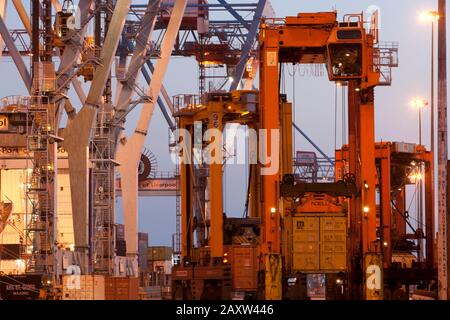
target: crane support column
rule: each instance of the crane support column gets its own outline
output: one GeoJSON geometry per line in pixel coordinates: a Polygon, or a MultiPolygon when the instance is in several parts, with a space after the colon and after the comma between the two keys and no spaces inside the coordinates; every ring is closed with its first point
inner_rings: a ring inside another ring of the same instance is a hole
{"type": "Polygon", "coordinates": [[[180,129],[175,132],[178,134],[177,139],[182,146],[182,153],[180,156],[180,182],[181,204],[181,233],[182,241],[181,239],[182,247],[181,249],[182,261],[189,260],[191,255],[192,241],[192,230],[193,204],[192,202],[193,178],[191,174],[193,172],[192,167],[192,147],[193,143],[192,139],[192,135],[185,123],[185,119],[181,118],[179,125],[180,129]]]}
{"type": "Polygon", "coordinates": [[[386,268],[390,266],[392,258],[391,226],[392,225],[391,216],[392,215],[391,208],[391,175],[390,146],[387,144],[385,144],[384,152],[384,156],[381,160],[381,179],[380,183],[381,205],[381,231],[383,246],[384,267],[386,268]]]}
{"type": "Polygon", "coordinates": [[[362,186],[361,190],[362,212],[362,248],[364,256],[364,269],[366,274],[365,289],[365,298],[368,300],[383,300],[383,268],[380,244],[377,240],[376,201],[376,195],[375,188],[376,182],[375,149],[374,110],[374,92],[373,88],[369,88],[361,92],[360,119],[360,154],[361,182],[362,186]]]}
{"type": "Polygon", "coordinates": [[[362,240],[362,247],[364,253],[375,251],[374,243],[377,239],[376,232],[376,213],[375,190],[376,178],[375,155],[375,149],[374,114],[373,89],[369,89],[363,93],[365,100],[360,106],[360,122],[361,128],[360,132],[361,136],[360,147],[361,174],[362,196],[363,219],[362,240]]]}
{"type": "MultiPolygon", "coordinates": [[[[266,273],[265,290],[265,299],[270,300],[277,300],[281,299],[281,264],[280,223],[280,215],[278,199],[278,191],[279,173],[278,169],[274,172],[267,167],[273,166],[273,163],[265,163],[261,158],[262,194],[262,205],[261,209],[262,229],[262,252],[264,259],[266,273]]],[[[279,63],[279,53],[277,31],[268,29],[263,31],[265,37],[261,42],[261,64],[262,64],[260,76],[260,121],[261,129],[265,130],[265,137],[260,135],[260,139],[259,148],[264,149],[259,151],[259,155],[262,150],[267,157],[270,153],[272,159],[279,158],[279,149],[272,145],[271,133],[275,130],[279,130],[279,88],[278,81],[271,81],[271,79],[278,79],[279,63]]]]}
{"type": "Polygon", "coordinates": [[[174,7],[161,48],[161,56],[157,63],[153,77],[146,95],[154,97],[152,101],[144,104],[143,108],[140,115],[138,124],[135,131],[129,139],[122,139],[122,143],[118,145],[117,158],[120,164],[119,168],[122,184],[122,197],[124,210],[125,234],[127,249],[127,255],[135,259],[134,268],[137,274],[138,232],[138,206],[137,201],[138,197],[137,180],[137,176],[138,166],[150,123],[153,114],[155,103],[159,94],[163,79],[165,75],[187,4],[187,0],[177,0],[174,7]]]}
{"type": "MultiPolygon", "coordinates": [[[[73,214],[75,245],[82,254],[86,253],[89,246],[88,232],[89,210],[89,144],[93,127],[105,85],[110,73],[110,69],[113,62],[118,44],[129,10],[131,4],[131,0],[126,0],[117,2],[109,29],[104,44],[101,56],[103,64],[97,68],[85,105],[74,119],[69,121],[67,126],[63,133],[64,142],[64,146],[68,153],[72,208],[74,208],[73,214]]],[[[82,270],[86,272],[87,266],[82,266],[82,270]]]]}
{"type": "Polygon", "coordinates": [[[223,205],[222,164],[223,160],[222,143],[222,116],[223,102],[215,102],[210,104],[208,110],[208,132],[212,133],[213,135],[206,134],[206,139],[210,139],[209,150],[209,179],[210,215],[210,233],[209,237],[210,241],[211,255],[213,262],[221,262],[223,255],[223,205]]]}

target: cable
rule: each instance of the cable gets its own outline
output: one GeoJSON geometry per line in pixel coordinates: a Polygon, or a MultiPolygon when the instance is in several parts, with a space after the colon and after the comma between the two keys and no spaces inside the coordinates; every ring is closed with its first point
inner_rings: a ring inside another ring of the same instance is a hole
{"type": "Polygon", "coordinates": [[[346,114],[345,109],[346,104],[345,93],[345,86],[342,86],[342,125],[342,143],[343,145],[346,144],[346,129],[347,131],[346,122],[346,114]]]}
{"type": "MultiPolygon", "coordinates": [[[[295,124],[296,120],[296,77],[297,65],[293,65],[292,80],[293,90],[293,111],[292,109],[293,115],[293,120],[292,120],[295,124]]],[[[296,148],[296,136],[297,135],[293,134],[293,150],[295,156],[296,148]]]]}
{"type": "Polygon", "coordinates": [[[337,85],[335,82],[335,88],[334,93],[335,97],[334,102],[335,102],[334,107],[334,149],[336,152],[337,148],[337,116],[338,98],[338,94],[337,85]]]}
{"type": "Polygon", "coordinates": [[[250,164],[249,167],[250,167],[249,172],[248,179],[247,192],[245,206],[243,216],[243,218],[249,218],[249,205],[251,189],[252,173],[252,164],[250,164]]]}
{"type": "Polygon", "coordinates": [[[400,215],[405,221],[414,233],[416,233],[416,231],[409,221],[407,217],[402,213],[396,205],[394,201],[392,200],[391,199],[391,203],[394,208],[400,215]]]}

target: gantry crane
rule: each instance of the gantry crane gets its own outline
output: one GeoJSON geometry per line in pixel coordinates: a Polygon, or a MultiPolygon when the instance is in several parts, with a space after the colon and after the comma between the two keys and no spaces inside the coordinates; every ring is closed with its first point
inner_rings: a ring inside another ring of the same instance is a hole
{"type": "MultiPolygon", "coordinates": [[[[398,142],[377,142],[375,146],[376,174],[376,189],[381,198],[377,203],[377,234],[382,245],[383,265],[383,278],[384,299],[410,299],[409,285],[417,285],[420,290],[431,292],[436,289],[437,274],[435,257],[435,235],[433,197],[432,170],[433,160],[432,153],[423,146],[410,143],[398,142]],[[424,183],[424,195],[419,191],[415,190],[416,197],[420,199],[424,198],[425,217],[424,221],[420,218],[421,214],[420,204],[418,210],[417,228],[411,218],[405,201],[410,197],[408,185],[419,185],[424,183]]],[[[347,171],[346,167],[349,161],[348,144],[336,151],[336,179],[340,180],[347,171]]],[[[358,280],[353,274],[352,281],[358,280]]]]}
{"type": "MultiPolygon", "coordinates": [[[[349,277],[365,270],[367,281],[349,281],[354,292],[364,289],[364,297],[368,299],[381,299],[383,290],[382,281],[382,256],[380,239],[377,235],[376,210],[376,179],[374,125],[374,89],[377,85],[388,84],[381,81],[391,77],[382,77],[381,49],[376,46],[378,39],[375,15],[370,30],[366,29],[362,14],[344,15],[344,22],[337,22],[337,12],[301,13],[296,16],[283,19],[264,19],[261,28],[259,46],[260,68],[259,101],[257,110],[259,119],[256,129],[265,130],[276,139],[260,138],[259,145],[264,147],[266,155],[272,154],[271,163],[261,162],[250,171],[255,170],[250,181],[249,194],[251,215],[259,220],[259,245],[258,274],[259,292],[264,292],[264,299],[281,299],[286,290],[283,285],[284,261],[296,250],[286,245],[291,239],[283,235],[288,219],[296,216],[296,206],[295,202],[304,201],[306,195],[328,194],[336,206],[333,210],[325,205],[317,212],[338,214],[340,220],[324,220],[323,227],[338,225],[348,230],[341,218],[348,216],[349,221],[348,244],[349,248],[342,268],[342,259],[335,263],[329,263],[328,267],[334,270],[344,270],[349,277]],[[310,184],[296,183],[292,175],[292,117],[291,106],[280,94],[278,83],[279,67],[283,63],[326,64],[330,81],[348,82],[351,101],[349,111],[349,168],[342,180],[332,184],[314,183],[310,184]],[[343,210],[342,201],[349,201],[349,211],[343,210]]],[[[224,289],[225,274],[223,260],[223,228],[221,214],[221,167],[209,164],[211,212],[208,241],[211,258],[209,268],[218,268],[224,272],[215,275],[215,284],[224,289]]],[[[183,264],[191,263],[191,231],[193,200],[193,177],[189,167],[183,164],[181,170],[183,249],[183,264]]],[[[222,112],[226,105],[220,99],[216,106],[209,98],[205,106],[200,107],[204,114],[222,112]]],[[[196,280],[196,265],[174,274],[174,280],[196,280]]],[[[208,125],[222,128],[221,116],[209,118],[208,125]]],[[[299,229],[303,229],[307,220],[296,222],[299,229]]],[[[182,114],[180,120],[182,124],[189,118],[189,114],[182,114]]],[[[197,114],[197,107],[193,104],[192,114],[197,114]]],[[[305,271],[298,263],[300,267],[293,271],[305,271]]],[[[186,287],[193,288],[192,283],[186,287]]],[[[322,270],[319,265],[316,271],[322,270]]]]}
{"type": "Polygon", "coordinates": [[[228,219],[223,210],[223,170],[224,158],[222,133],[228,123],[237,123],[255,129],[258,123],[257,104],[257,91],[233,91],[229,93],[210,93],[201,97],[194,95],[186,95],[176,96],[174,105],[178,122],[177,138],[181,147],[178,151],[181,157],[180,167],[181,217],[182,244],[181,265],[175,267],[172,274],[174,299],[232,299],[232,292],[245,292],[249,295],[255,295],[257,291],[257,266],[256,258],[258,249],[259,221],[257,217],[228,219]],[[209,142],[207,155],[202,156],[202,148],[209,142]],[[247,267],[246,279],[242,279],[242,270],[238,269],[247,267]],[[209,141],[203,141],[204,136],[209,141]]]}
{"type": "MultiPolygon", "coordinates": [[[[362,14],[344,15],[344,22],[338,22],[336,12],[324,12],[322,13],[301,13],[296,16],[283,19],[266,19],[262,25],[260,39],[260,127],[269,130],[277,130],[282,128],[279,87],[274,79],[279,79],[279,64],[286,63],[326,64],[330,81],[348,83],[350,100],[349,107],[349,166],[346,184],[355,184],[355,193],[346,195],[350,198],[349,215],[349,251],[348,274],[364,273],[369,281],[349,282],[354,292],[358,292],[364,286],[366,299],[382,299],[382,284],[381,244],[376,232],[376,208],[375,191],[376,181],[374,123],[374,87],[384,84],[381,76],[380,49],[378,45],[378,33],[375,15],[369,29],[365,28],[365,22],[362,14]]],[[[282,257],[280,229],[280,220],[289,215],[283,199],[283,193],[286,188],[298,196],[305,192],[339,191],[338,196],[342,196],[339,185],[313,184],[307,187],[300,183],[295,183],[288,175],[283,177],[281,172],[257,176],[261,181],[261,200],[259,209],[261,217],[261,251],[266,261],[266,299],[280,299],[282,294],[281,275],[281,267],[275,272],[270,272],[272,265],[281,265],[282,257]]],[[[280,152],[281,157],[285,154],[283,149],[291,145],[290,136],[284,136],[280,150],[272,149],[268,152],[280,152]]]]}

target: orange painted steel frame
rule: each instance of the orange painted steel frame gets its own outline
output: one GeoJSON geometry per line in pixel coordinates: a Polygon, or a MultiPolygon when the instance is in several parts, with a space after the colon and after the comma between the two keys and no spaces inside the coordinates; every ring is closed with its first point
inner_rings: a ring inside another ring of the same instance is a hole
{"type": "MultiPolygon", "coordinates": [[[[390,268],[392,261],[392,232],[400,234],[406,235],[406,223],[403,217],[396,210],[392,210],[391,201],[394,201],[398,210],[405,213],[405,186],[401,187],[401,190],[394,190],[397,192],[390,194],[393,188],[391,184],[391,162],[394,156],[394,151],[390,142],[383,142],[375,144],[375,156],[379,164],[379,169],[380,175],[377,180],[376,187],[377,185],[380,195],[380,201],[381,217],[379,226],[381,230],[381,238],[383,245],[383,264],[385,268],[390,268]]],[[[410,155],[410,159],[419,162],[423,162],[425,166],[425,210],[426,214],[425,218],[426,250],[426,263],[428,268],[432,269],[434,266],[434,252],[433,248],[434,240],[434,207],[432,201],[432,194],[434,193],[431,181],[431,177],[432,156],[431,152],[424,150],[422,146],[418,146],[416,152],[410,155]]],[[[342,150],[336,150],[336,179],[339,180],[348,169],[344,167],[349,161],[350,155],[348,151],[348,146],[344,146],[342,150]]]]}
{"type": "MultiPolygon", "coordinates": [[[[190,253],[193,243],[193,193],[194,187],[193,183],[194,179],[193,174],[193,149],[194,144],[192,140],[186,141],[187,137],[183,137],[182,143],[185,154],[181,155],[183,160],[180,167],[181,207],[182,212],[181,216],[182,234],[182,254],[183,260],[191,257],[190,253]]],[[[211,161],[209,165],[210,199],[210,233],[209,244],[211,252],[212,262],[222,260],[223,256],[223,203],[222,180],[222,162],[211,161]]],[[[222,101],[208,103],[208,108],[202,108],[195,112],[188,112],[184,115],[180,117],[180,128],[187,130],[191,133],[190,140],[193,136],[193,126],[195,121],[200,121],[208,123],[208,129],[216,129],[222,132],[223,126],[222,122],[224,105],[222,101]]],[[[221,154],[210,154],[211,157],[222,160],[222,148],[215,148],[213,152],[218,152],[221,154]]],[[[222,141],[210,141],[210,143],[222,146],[222,141]]],[[[222,136],[218,136],[220,140],[222,136]]]]}
{"type": "MultiPolygon", "coordinates": [[[[330,60],[327,56],[327,46],[331,43],[355,43],[355,40],[337,40],[336,34],[339,29],[335,11],[326,13],[300,14],[296,17],[288,17],[284,20],[266,20],[262,23],[259,43],[260,47],[260,128],[269,130],[280,129],[279,63],[323,63],[330,60]]],[[[359,96],[353,108],[349,108],[349,119],[354,121],[353,125],[358,129],[350,132],[350,139],[356,142],[352,147],[351,166],[355,175],[360,178],[358,185],[366,183],[370,186],[362,191],[362,196],[353,203],[353,215],[362,215],[362,254],[376,250],[376,218],[375,185],[376,179],[374,137],[374,112],[373,87],[377,85],[380,77],[379,70],[375,70],[373,62],[374,36],[365,32],[361,16],[361,21],[355,29],[361,30],[362,38],[359,42],[362,50],[362,76],[351,79],[338,79],[331,74],[331,65],[328,66],[330,80],[349,80],[353,85],[353,94],[359,96]],[[361,211],[363,207],[368,207],[368,212],[361,211]]],[[[262,175],[261,205],[262,231],[261,253],[267,255],[280,254],[281,249],[280,238],[280,217],[278,185],[280,180],[280,174],[262,175]]],[[[271,150],[270,141],[268,147],[268,152],[280,154],[280,150],[271,150]]],[[[265,295],[267,299],[278,299],[282,297],[269,297],[265,295]]]]}
{"type": "MultiPolygon", "coordinates": [[[[222,98],[219,93],[216,98],[204,105],[198,105],[192,109],[186,108],[178,113],[180,129],[184,129],[190,132],[190,137],[183,136],[184,130],[180,131],[181,142],[185,154],[181,155],[183,161],[180,165],[181,210],[182,251],[182,257],[183,261],[191,259],[191,252],[193,244],[193,218],[194,214],[193,210],[194,196],[193,158],[194,138],[193,128],[196,121],[201,122],[210,129],[215,129],[222,132],[226,123],[238,123],[247,125],[252,128],[254,122],[253,117],[243,118],[239,117],[240,114],[252,115],[252,112],[246,111],[244,102],[241,102],[241,95],[256,93],[253,91],[233,91],[231,99],[227,98],[222,98]],[[229,118],[224,119],[225,115],[229,118]]],[[[211,262],[215,264],[222,262],[224,250],[223,239],[223,195],[222,148],[218,147],[211,150],[210,156],[216,160],[209,163],[210,216],[209,243],[211,258],[211,262]]],[[[205,141],[216,146],[222,146],[222,135],[218,135],[212,139],[218,138],[221,141],[205,141]]]]}

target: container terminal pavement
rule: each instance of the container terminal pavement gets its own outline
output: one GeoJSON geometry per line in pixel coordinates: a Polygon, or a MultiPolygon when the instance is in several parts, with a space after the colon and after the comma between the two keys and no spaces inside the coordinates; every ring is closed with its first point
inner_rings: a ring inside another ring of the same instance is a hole
{"type": "MultiPolygon", "coordinates": [[[[434,0],[436,9],[422,16],[433,28],[432,89],[431,100],[417,99],[412,102],[416,108],[430,108],[432,123],[430,144],[420,137],[419,144],[407,137],[386,142],[376,139],[375,128],[389,124],[375,121],[377,88],[384,87],[382,94],[396,96],[395,76],[401,73],[398,43],[384,37],[390,33],[380,28],[381,8],[359,8],[359,13],[326,10],[335,4],[326,4],[317,12],[306,12],[304,1],[282,4],[278,1],[178,0],[52,0],[14,1],[0,0],[0,78],[10,83],[1,88],[0,111],[0,300],[244,300],[248,303],[264,300],[448,300],[447,145],[446,31],[445,0],[434,0]],[[295,113],[305,109],[302,94],[296,93],[295,72],[310,76],[328,78],[329,86],[309,92],[314,95],[333,87],[334,97],[327,110],[334,108],[334,137],[323,131],[323,137],[308,136],[295,113]],[[172,241],[164,246],[153,245],[152,233],[142,232],[137,213],[151,221],[159,211],[170,212],[172,228],[163,231],[172,241]],[[242,212],[227,211],[227,170],[237,158],[245,169],[235,190],[242,190],[242,212]],[[154,197],[171,198],[171,207],[139,206],[139,199],[154,197]],[[188,72],[187,64],[174,74],[174,61],[195,61],[195,71],[188,72]],[[193,92],[174,92],[174,81],[190,82],[193,92]],[[323,151],[315,141],[325,141],[336,144],[332,154],[323,151]],[[236,139],[244,148],[228,148],[228,141],[236,139]],[[277,10],[287,6],[291,15],[278,17],[277,10]],[[156,141],[165,148],[149,149],[148,141],[156,141]],[[338,95],[342,100],[342,117],[338,116],[338,95]]],[[[180,314],[206,315],[221,311],[181,304],[180,314]]],[[[257,313],[269,314],[269,305],[261,304],[257,313]]],[[[420,80],[428,87],[428,75],[420,80]]]]}

